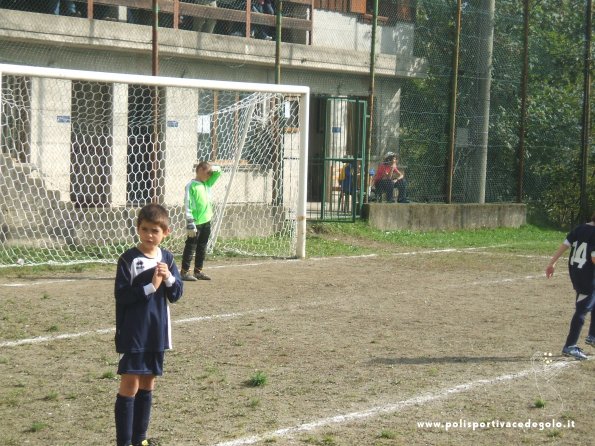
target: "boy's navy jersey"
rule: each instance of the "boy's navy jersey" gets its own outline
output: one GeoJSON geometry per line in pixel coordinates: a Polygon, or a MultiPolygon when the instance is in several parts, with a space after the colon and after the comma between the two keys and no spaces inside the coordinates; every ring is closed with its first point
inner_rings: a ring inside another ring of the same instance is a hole
{"type": "Polygon", "coordinates": [[[116,313],[116,333],[115,337],[116,351],[120,353],[158,352],[172,348],[168,301],[175,302],[181,297],[183,289],[181,278],[172,254],[168,250],[160,249],[156,258],[150,258],[146,256],[137,248],[131,248],[119,257],[115,285],[116,313]],[[163,281],[160,287],[155,291],[152,281],[156,266],[158,262],[167,263],[171,276],[167,281],[163,281]]]}
{"type": "Polygon", "coordinates": [[[566,237],[566,242],[571,248],[568,262],[570,278],[576,292],[580,294],[591,294],[594,288],[595,272],[592,257],[595,253],[595,226],[590,224],[582,224],[573,229],[566,237]]]}

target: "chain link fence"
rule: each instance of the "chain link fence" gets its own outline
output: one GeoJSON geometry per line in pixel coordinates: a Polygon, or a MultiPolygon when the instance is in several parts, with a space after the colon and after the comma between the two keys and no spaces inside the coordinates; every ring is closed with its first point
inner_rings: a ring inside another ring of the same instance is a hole
{"type": "MultiPolygon", "coordinates": [[[[415,202],[485,202],[522,201],[528,203],[531,220],[567,228],[586,214],[581,207],[581,194],[586,193],[589,208],[595,204],[594,153],[591,144],[592,132],[582,141],[585,63],[590,74],[592,53],[585,50],[589,33],[585,32],[587,2],[543,0],[539,2],[529,1],[527,118],[522,163],[519,157],[523,66],[524,0],[461,0],[460,50],[455,54],[457,31],[457,0],[378,0],[376,38],[373,43],[375,1],[367,0],[312,0],[272,1],[218,0],[161,1],[158,32],[183,46],[190,40],[199,48],[206,34],[272,42],[259,53],[260,62],[268,67],[264,77],[251,65],[227,61],[224,72],[205,72],[205,77],[227,76],[231,80],[274,82],[274,71],[279,68],[284,82],[310,85],[313,95],[368,99],[374,74],[374,98],[367,170],[374,169],[388,151],[396,152],[409,184],[409,196],[415,202]],[[331,49],[344,64],[362,69],[352,75],[330,69],[303,70],[275,60],[275,39],[307,58],[309,49],[331,49]],[[396,64],[391,75],[385,71],[388,62],[396,64]],[[373,74],[370,59],[372,50],[377,64],[373,74]],[[586,174],[586,190],[581,190],[581,175],[586,174]],[[279,30],[277,12],[284,18],[279,30]]],[[[153,1],[52,1],[0,0],[0,9],[54,15],[51,25],[55,33],[63,36],[46,46],[40,31],[10,15],[0,23],[0,61],[103,71],[129,62],[130,54],[117,50],[98,60],[84,45],[70,43],[76,35],[118,40],[102,22],[127,24],[125,45],[132,49],[152,44],[153,1]],[[29,38],[15,37],[17,31],[24,32],[29,38]]],[[[184,76],[190,56],[178,57],[173,49],[158,56],[162,75],[184,76]]],[[[146,51],[135,56],[136,69],[139,74],[150,74],[152,60],[146,51]]],[[[222,43],[218,53],[209,55],[210,60],[224,59],[228,44],[222,43]]]]}

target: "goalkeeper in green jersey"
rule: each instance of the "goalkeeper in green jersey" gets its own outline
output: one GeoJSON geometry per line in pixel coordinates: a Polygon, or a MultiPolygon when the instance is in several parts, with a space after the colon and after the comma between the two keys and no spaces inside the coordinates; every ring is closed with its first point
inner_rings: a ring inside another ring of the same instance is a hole
{"type": "Polygon", "coordinates": [[[183,253],[181,268],[181,279],[187,281],[210,280],[210,277],[203,272],[203,266],[206,254],[207,245],[211,231],[211,221],[213,214],[211,202],[211,188],[221,175],[221,168],[206,161],[202,161],[196,167],[196,177],[187,184],[185,188],[184,203],[185,209],[187,236],[183,253]],[[193,256],[194,256],[194,269],[191,275],[190,269],[193,256]]]}

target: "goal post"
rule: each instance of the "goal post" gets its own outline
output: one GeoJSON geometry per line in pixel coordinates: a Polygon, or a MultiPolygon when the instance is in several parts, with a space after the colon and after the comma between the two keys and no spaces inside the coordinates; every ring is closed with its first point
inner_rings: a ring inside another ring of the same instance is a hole
{"type": "Polygon", "coordinates": [[[309,106],[309,88],[301,86],[203,80],[71,70],[0,64],[1,89],[0,106],[0,265],[88,262],[113,262],[126,247],[136,242],[135,225],[137,212],[143,205],[153,202],[162,204],[169,210],[173,232],[164,245],[176,254],[181,254],[185,240],[184,191],[186,183],[193,178],[195,164],[204,160],[221,166],[222,174],[211,190],[214,212],[209,250],[222,254],[292,258],[306,257],[306,200],[309,106]]]}

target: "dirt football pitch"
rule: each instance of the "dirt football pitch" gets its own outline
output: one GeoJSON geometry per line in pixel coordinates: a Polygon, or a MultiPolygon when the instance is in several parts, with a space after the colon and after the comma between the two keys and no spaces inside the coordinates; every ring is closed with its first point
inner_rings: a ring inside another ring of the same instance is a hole
{"type": "MultiPolygon", "coordinates": [[[[595,445],[595,361],[576,361],[560,356],[574,308],[573,294],[562,259],[554,278],[547,280],[543,273],[548,258],[507,253],[495,248],[462,250],[418,250],[383,255],[297,260],[207,261],[207,271],[214,280],[186,283],[183,298],[171,307],[174,349],[166,354],[164,376],[157,380],[149,436],[168,446],[315,445],[595,445]]],[[[1,277],[0,285],[0,445],[115,445],[113,408],[119,381],[115,373],[118,357],[114,349],[114,265],[94,272],[1,277]]],[[[579,344],[595,356],[595,349],[584,345],[585,327],[579,344]]]]}

